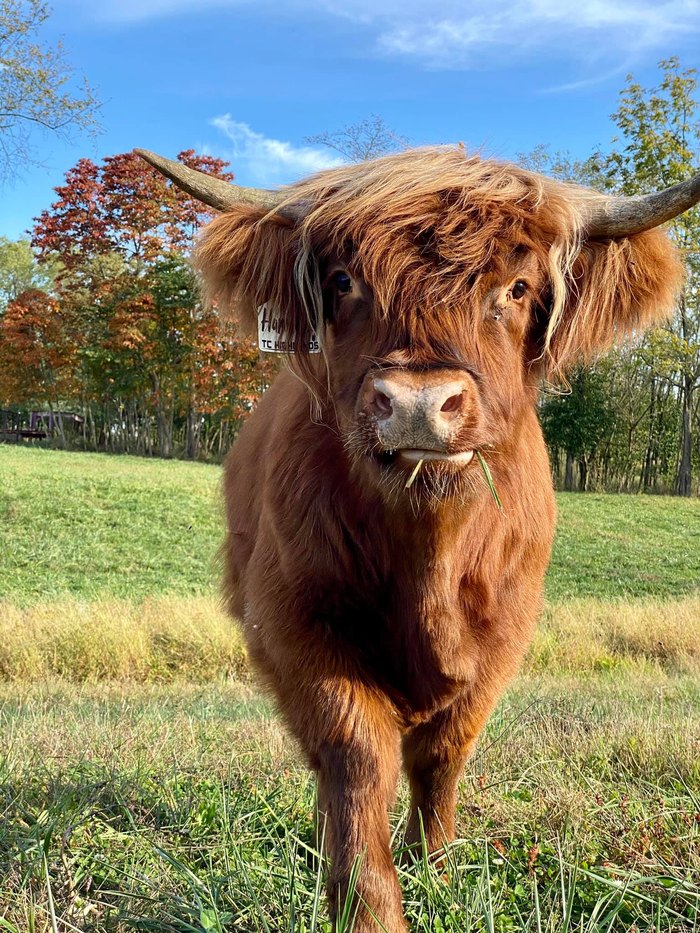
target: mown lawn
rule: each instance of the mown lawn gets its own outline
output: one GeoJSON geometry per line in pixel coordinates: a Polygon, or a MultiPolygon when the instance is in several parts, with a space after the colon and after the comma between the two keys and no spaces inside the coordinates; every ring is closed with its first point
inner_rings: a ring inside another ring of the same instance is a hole
{"type": "MultiPolygon", "coordinates": [[[[212,595],[217,587],[216,553],[222,536],[223,520],[219,489],[221,468],[201,464],[62,452],[0,445],[0,598],[22,605],[69,595],[83,599],[112,597],[139,600],[156,595],[212,595]]],[[[580,597],[675,596],[700,591],[700,501],[667,497],[560,494],[558,532],[546,590],[551,601],[580,597]]]]}
{"type": "MultiPolygon", "coordinates": [[[[241,931],[245,933],[328,932],[321,871],[313,849],[313,782],[271,707],[250,680],[239,636],[217,604],[216,552],[221,534],[218,468],[200,465],[0,447],[0,931],[241,931]]],[[[425,862],[400,872],[411,929],[423,933],[540,933],[700,931],[700,503],[659,497],[559,496],[560,521],[543,623],[524,669],[499,705],[465,773],[460,795],[459,832],[444,878],[425,862]]],[[[403,786],[393,818],[396,850],[400,850],[406,798],[403,786]]]]}
{"type": "Polygon", "coordinates": [[[0,598],[24,605],[71,595],[86,600],[109,596],[139,600],[156,594],[185,595],[209,594],[215,591],[217,575],[215,559],[221,536],[222,514],[219,493],[220,468],[201,464],[20,448],[0,444],[0,598]]]}
{"type": "Polygon", "coordinates": [[[675,497],[559,493],[558,498],[559,517],[553,557],[547,579],[547,596],[554,601],[591,596],[606,599],[621,597],[672,596],[700,591],[700,499],[682,499],[675,497]]]}

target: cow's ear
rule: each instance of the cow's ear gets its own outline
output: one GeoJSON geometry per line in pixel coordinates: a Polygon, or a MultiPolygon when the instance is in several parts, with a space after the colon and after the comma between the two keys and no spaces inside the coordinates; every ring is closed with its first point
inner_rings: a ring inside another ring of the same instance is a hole
{"type": "Polygon", "coordinates": [[[658,228],[626,238],[588,241],[584,243],[569,270],[562,273],[558,288],[553,289],[554,298],[545,344],[545,362],[550,373],[564,373],[578,362],[589,360],[630,334],[644,329],[667,318],[671,312],[682,282],[683,270],[675,249],[665,233],[658,228]]]}
{"type": "Polygon", "coordinates": [[[258,310],[263,304],[274,310],[276,316],[282,320],[285,334],[305,345],[305,338],[312,330],[309,313],[298,285],[301,248],[300,235],[293,221],[263,208],[247,205],[237,205],[214,219],[201,233],[194,261],[203,277],[208,297],[215,300],[223,315],[235,319],[251,337],[257,334],[258,310]]]}

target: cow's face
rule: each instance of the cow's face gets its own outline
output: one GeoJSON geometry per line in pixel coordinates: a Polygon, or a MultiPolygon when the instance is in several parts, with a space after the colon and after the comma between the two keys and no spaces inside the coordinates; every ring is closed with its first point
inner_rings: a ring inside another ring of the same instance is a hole
{"type": "Polygon", "coordinates": [[[352,465],[383,489],[403,494],[418,463],[423,462],[409,489],[438,501],[484,487],[478,454],[498,471],[512,469],[523,451],[518,435],[535,402],[535,386],[542,372],[559,374],[626,335],[663,318],[672,306],[681,271],[672,246],[660,229],[610,236],[608,206],[599,235],[586,238],[590,199],[599,197],[511,166],[467,156],[459,149],[413,150],[371,162],[338,168],[295,184],[275,210],[250,204],[233,205],[205,230],[198,249],[198,262],[219,305],[253,330],[262,303],[275,308],[287,333],[303,348],[315,330],[321,333],[324,355],[311,358],[303,351],[290,361],[318,398],[327,393],[327,417],[335,419],[352,465]]]}
{"type": "Polygon", "coordinates": [[[511,249],[494,264],[494,271],[478,275],[462,299],[447,305],[426,300],[423,307],[379,307],[372,286],[364,279],[360,265],[349,256],[324,262],[321,273],[322,281],[325,353],[332,407],[347,451],[355,466],[393,493],[410,488],[412,497],[426,491],[433,499],[470,492],[482,478],[477,452],[487,461],[510,449],[525,408],[534,404],[536,376],[533,371],[538,313],[542,314],[546,276],[531,250],[511,249]]]}

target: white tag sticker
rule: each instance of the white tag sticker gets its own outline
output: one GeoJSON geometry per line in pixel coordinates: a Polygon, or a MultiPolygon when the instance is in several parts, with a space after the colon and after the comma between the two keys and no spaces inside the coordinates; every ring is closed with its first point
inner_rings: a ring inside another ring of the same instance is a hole
{"type": "MultiPolygon", "coordinates": [[[[283,328],[284,323],[281,315],[276,312],[267,303],[258,307],[258,344],[260,351],[268,353],[296,353],[296,340],[288,338],[283,328]]],[[[317,335],[313,332],[308,344],[308,353],[320,353],[320,346],[317,335]]]]}

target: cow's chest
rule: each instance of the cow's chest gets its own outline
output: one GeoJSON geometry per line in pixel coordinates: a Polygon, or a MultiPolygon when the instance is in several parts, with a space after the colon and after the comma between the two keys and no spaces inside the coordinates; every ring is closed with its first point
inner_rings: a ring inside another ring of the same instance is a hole
{"type": "MultiPolygon", "coordinates": [[[[415,574],[409,579],[398,574],[368,600],[365,607],[352,610],[353,624],[345,630],[352,642],[359,663],[370,677],[391,697],[399,713],[409,726],[423,720],[446,706],[473,681],[478,671],[481,651],[478,616],[465,598],[464,587],[443,572],[437,575],[415,574]]],[[[363,603],[360,593],[348,598],[349,603],[363,603]]],[[[365,599],[371,594],[364,592],[365,599]]]]}
{"type": "Polygon", "coordinates": [[[405,697],[410,712],[419,719],[447,705],[475,678],[479,665],[480,644],[477,635],[478,627],[476,618],[463,598],[458,581],[451,582],[447,573],[438,574],[403,582],[396,593],[389,623],[390,638],[394,662],[392,666],[395,679],[405,697]]]}

